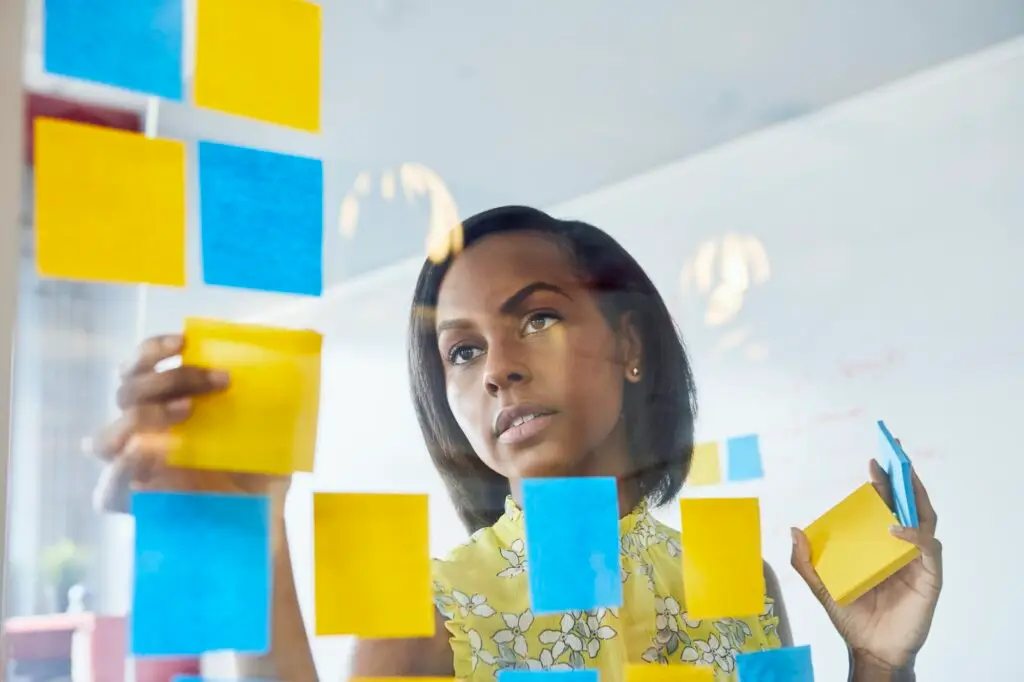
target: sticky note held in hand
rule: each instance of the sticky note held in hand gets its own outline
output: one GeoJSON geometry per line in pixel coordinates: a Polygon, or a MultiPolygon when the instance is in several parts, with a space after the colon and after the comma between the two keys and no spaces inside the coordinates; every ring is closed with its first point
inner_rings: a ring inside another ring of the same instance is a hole
{"type": "Polygon", "coordinates": [[[917,528],[919,523],[915,491],[914,493],[911,463],[901,446],[891,434],[883,421],[878,421],[877,426],[879,430],[879,464],[889,477],[892,496],[897,516],[903,526],[917,528]]]}
{"type": "Polygon", "coordinates": [[[761,614],[765,606],[765,586],[761,542],[759,504],[757,498],[706,498],[680,500],[683,585],[686,612],[693,619],[739,617],[761,614]]]}
{"type": "Polygon", "coordinates": [[[314,518],[314,565],[316,636],[351,635],[369,638],[431,637],[435,632],[435,611],[430,573],[428,518],[428,496],[417,494],[316,493],[313,500],[314,518]]]}
{"type": "Polygon", "coordinates": [[[233,650],[249,653],[266,653],[270,643],[270,501],[266,496],[254,496],[175,492],[136,492],[131,497],[131,511],[135,521],[135,543],[133,605],[131,613],[131,653],[138,656],[194,656],[213,650],[233,650]]]}
{"type": "Polygon", "coordinates": [[[193,412],[187,420],[173,429],[177,447],[169,458],[170,465],[188,468],[282,475],[313,470],[318,422],[322,337],[317,331],[293,330],[204,319],[190,318],[185,323],[183,364],[228,371],[230,384],[224,391],[193,398],[193,412]]]}
{"type": "Polygon", "coordinates": [[[320,132],[322,19],[320,5],[304,0],[201,0],[198,5],[196,63],[194,102],[198,106],[311,132],[320,132]]]}
{"type": "Polygon", "coordinates": [[[185,285],[185,150],[182,142],[146,138],[139,134],[41,117],[35,121],[35,225],[37,269],[42,276],[76,280],[180,286],[185,285]]]}
{"type": "Polygon", "coordinates": [[[848,605],[919,556],[919,551],[914,545],[891,535],[890,529],[898,520],[869,482],[860,487],[807,527],[804,532],[810,543],[812,564],[834,600],[841,606],[848,605]]]}
{"type": "Polygon", "coordinates": [[[522,489],[526,547],[526,557],[530,567],[527,573],[531,607],[535,614],[581,611],[622,605],[622,592],[618,500],[616,480],[610,477],[528,479],[523,481],[522,489]],[[580,513],[581,505],[586,505],[587,513],[580,513]]]}
{"type": "Polygon", "coordinates": [[[675,664],[668,665],[660,664],[626,664],[625,669],[625,682],[714,682],[715,678],[713,668],[686,664],[679,665],[675,664]]]}

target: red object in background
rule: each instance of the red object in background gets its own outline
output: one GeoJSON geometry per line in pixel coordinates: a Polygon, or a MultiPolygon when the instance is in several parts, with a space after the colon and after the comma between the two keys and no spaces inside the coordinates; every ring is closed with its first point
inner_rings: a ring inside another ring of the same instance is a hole
{"type": "MultiPolygon", "coordinates": [[[[81,613],[11,618],[4,624],[2,661],[15,664],[15,671],[20,668],[27,679],[33,679],[35,672],[43,679],[49,679],[55,671],[70,670],[73,638],[80,638],[79,645],[88,651],[89,666],[92,682],[123,682],[126,657],[126,618],[81,613]]],[[[177,675],[199,675],[200,665],[198,658],[134,659],[136,682],[169,682],[177,675]]]]}
{"type": "Polygon", "coordinates": [[[136,132],[143,131],[143,116],[137,112],[88,104],[46,95],[27,93],[25,98],[24,135],[24,146],[23,155],[25,164],[31,166],[34,160],[34,120],[38,117],[54,118],[136,132]]]}

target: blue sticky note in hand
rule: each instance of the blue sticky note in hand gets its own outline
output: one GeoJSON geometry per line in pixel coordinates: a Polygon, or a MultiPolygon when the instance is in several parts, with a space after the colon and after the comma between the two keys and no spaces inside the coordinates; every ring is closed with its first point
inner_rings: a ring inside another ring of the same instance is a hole
{"type": "Polygon", "coordinates": [[[213,650],[230,650],[260,654],[269,650],[270,635],[271,564],[269,526],[270,505],[268,497],[201,493],[166,492],[139,492],[132,495],[131,508],[135,521],[135,567],[131,629],[131,654],[139,656],[195,656],[213,650]]]}
{"type": "Polygon", "coordinates": [[[323,165],[320,160],[209,142],[199,142],[199,167],[202,259],[204,280],[207,284],[315,296],[322,294],[323,202],[323,165]]]}
{"type": "Polygon", "coordinates": [[[557,478],[524,480],[522,490],[531,609],[537,614],[622,606],[622,592],[618,500],[616,480],[610,477],[590,478],[557,478]]]}
{"type": "Polygon", "coordinates": [[[46,0],[44,4],[44,69],[50,73],[96,82],[172,100],[182,100],[182,56],[184,12],[182,0],[46,0]]]}
{"type": "Polygon", "coordinates": [[[762,462],[759,447],[759,440],[757,435],[748,435],[728,439],[726,444],[727,458],[727,470],[728,480],[736,482],[760,479],[764,477],[762,462]]]}
{"type": "Polygon", "coordinates": [[[810,646],[775,649],[736,655],[736,665],[739,682],[813,682],[814,678],[810,646]]]}
{"type": "Polygon", "coordinates": [[[888,430],[883,421],[879,420],[877,424],[879,428],[879,464],[889,477],[896,514],[902,526],[914,528],[918,527],[919,522],[915,496],[912,479],[911,462],[900,445],[888,430]]]}

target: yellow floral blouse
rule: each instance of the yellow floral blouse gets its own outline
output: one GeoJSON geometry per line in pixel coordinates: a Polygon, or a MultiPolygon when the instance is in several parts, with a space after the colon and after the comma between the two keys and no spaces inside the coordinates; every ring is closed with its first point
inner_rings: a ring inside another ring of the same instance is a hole
{"type": "Polygon", "coordinates": [[[687,616],[682,588],[679,533],[654,519],[645,502],[620,521],[624,607],[534,616],[529,607],[522,512],[509,498],[503,515],[494,526],[480,530],[443,560],[433,561],[434,599],[450,633],[457,679],[491,682],[501,670],[544,670],[599,669],[602,681],[620,680],[625,663],[655,663],[705,666],[714,669],[716,682],[735,681],[735,658],[738,653],[781,647],[772,601],[766,597],[764,612],[750,617],[694,621],[687,616]]]}

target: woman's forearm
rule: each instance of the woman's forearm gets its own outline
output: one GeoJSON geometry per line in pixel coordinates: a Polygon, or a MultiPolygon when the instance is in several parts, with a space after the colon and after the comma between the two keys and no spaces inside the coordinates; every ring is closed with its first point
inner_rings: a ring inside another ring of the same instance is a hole
{"type": "Polygon", "coordinates": [[[858,657],[851,652],[849,656],[849,682],[916,682],[916,677],[913,660],[906,666],[896,670],[880,665],[875,661],[858,657]]]}
{"type": "Polygon", "coordinates": [[[244,678],[272,679],[278,682],[314,682],[318,679],[310,645],[298,600],[291,563],[287,537],[282,517],[275,529],[273,547],[273,578],[271,612],[271,649],[268,655],[260,657],[248,657],[239,660],[239,675],[244,678]]]}

